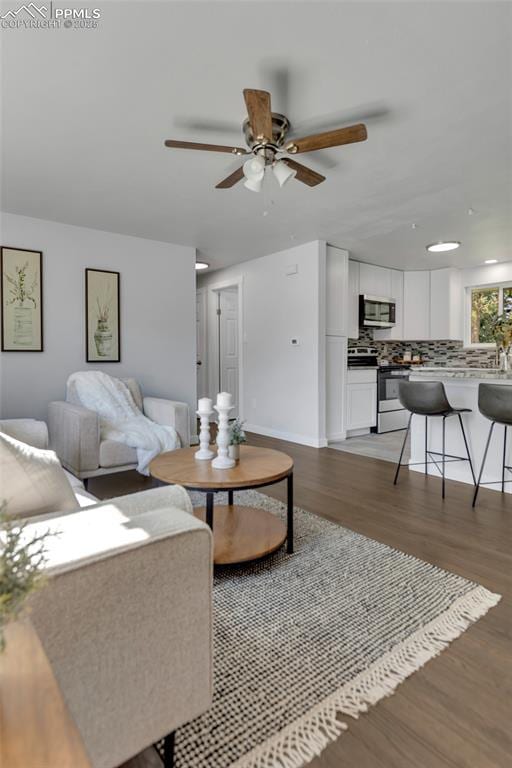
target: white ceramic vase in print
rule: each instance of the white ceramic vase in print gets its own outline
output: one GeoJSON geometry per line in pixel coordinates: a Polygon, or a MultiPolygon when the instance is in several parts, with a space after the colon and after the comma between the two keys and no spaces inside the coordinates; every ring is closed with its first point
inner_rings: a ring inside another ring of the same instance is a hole
{"type": "Polygon", "coordinates": [[[215,455],[214,451],[210,449],[209,445],[210,443],[210,417],[213,413],[213,410],[207,411],[202,411],[198,410],[196,412],[200,419],[200,432],[199,436],[200,446],[199,450],[195,454],[195,459],[200,460],[211,460],[215,455]]]}
{"type": "Polygon", "coordinates": [[[212,467],[216,469],[230,469],[234,467],[236,463],[228,454],[229,440],[229,426],[228,422],[229,416],[229,412],[233,409],[232,405],[226,407],[222,405],[214,406],[219,418],[218,425],[217,443],[218,451],[216,458],[212,462],[212,467]]]}

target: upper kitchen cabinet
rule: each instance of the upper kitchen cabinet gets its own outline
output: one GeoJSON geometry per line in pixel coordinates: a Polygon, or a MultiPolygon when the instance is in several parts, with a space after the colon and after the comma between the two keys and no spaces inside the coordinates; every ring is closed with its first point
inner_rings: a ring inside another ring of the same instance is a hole
{"type": "Polygon", "coordinates": [[[360,263],[359,286],[359,294],[368,295],[390,298],[392,295],[392,270],[390,269],[364,263],[360,263]]]}
{"type": "Polygon", "coordinates": [[[326,255],[326,334],[330,336],[347,336],[349,332],[348,328],[349,296],[348,283],[349,279],[348,274],[349,255],[347,251],[327,245],[326,255]]]}
{"type": "Polygon", "coordinates": [[[430,340],[463,340],[463,290],[461,280],[460,271],[452,268],[430,271],[430,340]]]}
{"type": "Polygon", "coordinates": [[[395,323],[392,328],[374,329],[374,339],[379,341],[394,340],[400,340],[404,338],[403,319],[404,274],[402,271],[391,269],[391,292],[388,296],[395,300],[395,323]]]}
{"type": "Polygon", "coordinates": [[[409,271],[404,273],[403,306],[403,340],[430,340],[430,309],[431,305],[430,286],[430,271],[409,271]]]}

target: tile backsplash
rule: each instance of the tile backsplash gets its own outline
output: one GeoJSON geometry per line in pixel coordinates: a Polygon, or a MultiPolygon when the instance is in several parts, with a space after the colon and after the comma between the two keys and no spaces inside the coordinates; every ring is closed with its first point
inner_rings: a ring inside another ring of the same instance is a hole
{"type": "Polygon", "coordinates": [[[374,341],[372,329],[361,329],[359,339],[349,339],[348,346],[361,346],[370,345],[375,347],[378,351],[379,359],[391,359],[395,357],[403,357],[404,352],[409,351],[413,354],[420,354],[423,360],[427,364],[451,367],[466,367],[485,368],[496,367],[496,353],[494,349],[469,349],[463,347],[463,342],[450,340],[442,341],[374,341]]]}

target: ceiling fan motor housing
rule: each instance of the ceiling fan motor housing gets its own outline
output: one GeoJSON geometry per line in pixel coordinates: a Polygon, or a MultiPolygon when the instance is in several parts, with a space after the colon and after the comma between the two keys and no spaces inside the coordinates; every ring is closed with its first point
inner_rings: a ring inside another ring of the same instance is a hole
{"type": "Polygon", "coordinates": [[[243,124],[243,130],[247,144],[254,154],[262,155],[267,162],[272,162],[277,152],[283,151],[283,146],[290,128],[289,120],[282,114],[272,112],[272,140],[268,141],[262,137],[255,137],[252,131],[249,119],[246,119],[243,124]]]}

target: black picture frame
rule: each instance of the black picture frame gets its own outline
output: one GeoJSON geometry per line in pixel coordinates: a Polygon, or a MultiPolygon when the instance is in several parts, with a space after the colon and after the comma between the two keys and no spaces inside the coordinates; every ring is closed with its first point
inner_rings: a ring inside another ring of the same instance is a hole
{"type": "Polygon", "coordinates": [[[93,268],[85,268],[85,319],[86,363],[112,363],[121,361],[121,326],[120,303],[120,272],[93,268]],[[108,277],[105,281],[104,298],[103,304],[98,300],[97,287],[92,284],[101,282],[101,276],[115,277],[115,286],[113,292],[108,282],[108,277]],[[92,327],[93,323],[92,316],[93,311],[96,319],[96,331],[92,327]],[[115,314],[110,316],[110,311],[112,302],[114,302],[115,314]],[[105,312],[108,308],[108,319],[105,321],[105,312]],[[115,316],[115,323],[111,325],[115,316]]]}
{"type": "Polygon", "coordinates": [[[1,335],[1,352],[44,352],[44,347],[43,296],[43,252],[36,249],[21,248],[16,246],[0,246],[0,313],[1,335]],[[37,297],[39,301],[39,308],[37,316],[38,322],[38,343],[30,348],[21,344],[17,346],[7,340],[8,328],[8,324],[6,321],[6,312],[8,291],[7,286],[9,279],[6,272],[6,251],[18,252],[35,255],[37,257],[37,266],[38,288],[37,297]]]}

